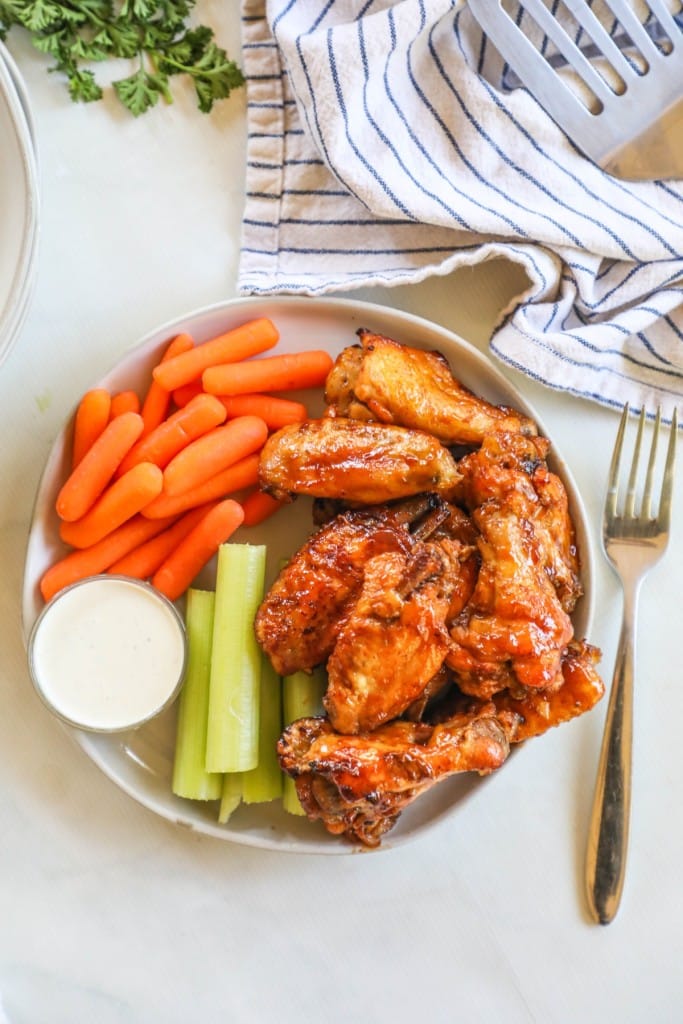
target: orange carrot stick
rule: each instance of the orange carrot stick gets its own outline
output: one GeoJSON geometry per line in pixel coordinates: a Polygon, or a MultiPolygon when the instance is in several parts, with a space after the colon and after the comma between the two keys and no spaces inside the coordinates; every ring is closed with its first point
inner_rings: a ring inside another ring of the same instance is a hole
{"type": "Polygon", "coordinates": [[[233,499],[226,499],[218,504],[206,514],[189,534],[185,537],[152,577],[152,584],[170,599],[175,600],[189,587],[203,566],[217,553],[218,549],[243,522],[243,512],[241,506],[233,499]]]}
{"type": "Polygon", "coordinates": [[[109,392],[103,388],[96,388],[85,393],[78,406],[75,417],[72,456],[72,469],[76,467],[86,453],[101,434],[109,422],[110,417],[111,397],[109,392]]]}
{"type": "Polygon", "coordinates": [[[258,481],[259,454],[252,454],[242,459],[195,488],[190,489],[177,496],[170,496],[164,493],[160,495],[144,508],[143,515],[150,518],[166,517],[179,514],[197,506],[225,497],[245,488],[254,486],[258,481]]]}
{"type": "Polygon", "coordinates": [[[118,468],[117,475],[121,475],[142,462],[152,462],[163,469],[175,455],[192,441],[224,422],[226,415],[225,406],[215,396],[200,394],[160,424],[150,433],[142,436],[125,457],[118,468]]]}
{"type": "Polygon", "coordinates": [[[170,496],[179,494],[197,487],[218,473],[261,448],[267,439],[268,429],[263,420],[254,416],[243,416],[217,427],[190,443],[172,459],[165,469],[163,487],[164,493],[170,496]]]}
{"type": "Polygon", "coordinates": [[[200,378],[198,378],[176,389],[172,393],[172,397],[173,401],[178,408],[182,408],[193,398],[199,394],[204,393],[200,378]]]}
{"type": "Polygon", "coordinates": [[[189,511],[165,530],[134,549],[108,567],[109,573],[133,577],[139,579],[147,579],[151,577],[179,544],[191,531],[211,508],[213,504],[206,504],[189,511]]]}
{"type": "Polygon", "coordinates": [[[206,368],[221,363],[229,363],[247,358],[272,348],[279,339],[279,331],[268,318],[260,318],[248,322],[202,344],[155,367],[153,371],[154,379],[163,387],[171,391],[199,377],[206,368]]]}
{"type": "Polygon", "coordinates": [[[152,463],[141,463],[134,467],[107,488],[85,515],[75,522],[63,522],[60,527],[60,537],[66,543],[77,548],[85,548],[91,546],[138,513],[161,492],[163,483],[163,474],[160,468],[152,463]]]}
{"type": "Polygon", "coordinates": [[[86,577],[104,572],[117,560],[149,539],[164,530],[175,520],[171,518],[147,519],[141,516],[136,516],[93,546],[88,548],[71,552],[50,567],[44,574],[40,582],[40,588],[43,599],[47,601],[65,587],[86,577]]]}
{"type": "Polygon", "coordinates": [[[230,364],[218,365],[207,368],[202,375],[204,391],[218,395],[230,395],[269,391],[285,391],[322,386],[333,364],[331,356],[324,350],[311,350],[303,352],[288,354],[230,364]]]}
{"type": "MultiPolygon", "coordinates": [[[[141,411],[144,423],[143,436],[149,433],[159,425],[166,417],[170,402],[170,393],[153,379],[143,400],[141,411]]],[[[160,361],[162,363],[194,347],[194,340],[188,333],[181,333],[173,338],[163,354],[160,361]]]]}
{"type": "Polygon", "coordinates": [[[138,395],[132,390],[127,390],[117,393],[112,397],[111,401],[110,420],[126,412],[131,412],[140,413],[140,401],[138,395]]]}
{"type": "Polygon", "coordinates": [[[228,396],[219,396],[226,409],[228,419],[250,414],[259,416],[267,425],[270,430],[276,430],[295,422],[303,422],[307,417],[307,409],[302,403],[291,400],[264,394],[240,394],[228,396]]]}
{"type": "Polygon", "coordinates": [[[74,469],[60,490],[56,503],[56,511],[61,519],[71,522],[82,518],[92,506],[105,489],[122,460],[141,434],[143,427],[141,415],[131,412],[122,414],[111,420],[74,469]]]}
{"type": "Polygon", "coordinates": [[[254,490],[241,501],[244,514],[244,526],[254,526],[264,521],[280,509],[284,503],[259,490],[254,490]]]}

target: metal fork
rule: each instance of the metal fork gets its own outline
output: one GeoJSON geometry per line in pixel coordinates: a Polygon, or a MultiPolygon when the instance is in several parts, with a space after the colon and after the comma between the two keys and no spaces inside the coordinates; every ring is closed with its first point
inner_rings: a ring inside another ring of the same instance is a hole
{"type": "Polygon", "coordinates": [[[612,458],[603,518],[602,538],[605,554],[621,580],[624,595],[623,618],[606,718],[588,840],[586,867],[587,896],[591,912],[599,923],[606,924],[613,919],[618,909],[623,889],[630,818],[632,749],[633,688],[635,655],[635,630],[640,584],[647,573],[664,554],[669,536],[677,427],[677,417],[674,409],[661,487],[657,514],[652,514],[652,496],[658,439],[661,431],[661,413],[657,410],[641,503],[636,511],[636,492],[646,410],[641,411],[623,510],[618,512],[618,486],[623,445],[629,411],[628,403],[623,412],[612,458]]]}

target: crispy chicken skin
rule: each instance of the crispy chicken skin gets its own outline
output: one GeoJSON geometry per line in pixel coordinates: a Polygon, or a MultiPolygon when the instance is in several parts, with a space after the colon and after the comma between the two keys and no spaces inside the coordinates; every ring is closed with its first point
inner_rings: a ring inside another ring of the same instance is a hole
{"type": "Polygon", "coordinates": [[[376,421],[427,431],[446,445],[479,444],[487,433],[503,430],[534,434],[537,430],[532,422],[513,410],[492,405],[472,393],[453,377],[447,361],[440,353],[418,350],[364,329],[359,329],[360,345],[343,350],[328,376],[325,394],[329,415],[376,421]]]}
{"type": "Polygon", "coordinates": [[[448,649],[446,619],[460,570],[461,546],[455,541],[423,542],[408,556],[397,552],[378,555],[366,564],[362,590],[339,634],[328,664],[328,686],[323,703],[334,728],[340,732],[350,734],[368,731],[401,714],[416,700],[441,667],[448,649]]]}
{"type": "Polygon", "coordinates": [[[394,505],[347,511],[335,517],[314,533],[283,569],[265,597],[256,616],[255,625],[257,640],[280,675],[287,675],[299,670],[310,670],[325,661],[332,651],[338,634],[362,587],[365,564],[387,551],[408,556],[415,546],[415,539],[410,531],[411,524],[430,511],[434,505],[433,498],[420,496],[394,505]]]}
{"type": "Polygon", "coordinates": [[[518,516],[507,506],[498,501],[491,500],[473,513],[473,519],[479,530],[479,549],[482,561],[472,599],[450,627],[451,645],[446,660],[462,690],[484,698],[504,688],[518,685],[537,688],[560,686],[562,651],[574,634],[571,621],[563,608],[549,577],[539,569],[535,558],[536,542],[528,521],[518,516]]]}
{"type": "Polygon", "coordinates": [[[520,435],[502,432],[485,438],[480,448],[462,458],[458,464],[463,477],[461,494],[465,505],[472,511],[493,499],[529,523],[534,539],[534,555],[536,563],[550,578],[565,611],[571,612],[582,592],[579,574],[579,562],[573,525],[569,513],[567,493],[560,478],[549,470],[546,460],[550,442],[540,437],[527,438],[520,435]]]}
{"type": "MultiPolygon", "coordinates": [[[[563,653],[561,669],[563,678],[563,686],[551,691],[527,689],[518,691],[518,695],[513,696],[510,690],[502,690],[491,698],[495,706],[497,717],[505,724],[511,714],[514,728],[511,734],[511,742],[518,743],[538,736],[591,710],[604,695],[605,687],[596,667],[600,658],[600,650],[584,641],[572,641],[563,653]]],[[[434,721],[445,719],[456,713],[465,714],[476,714],[486,705],[486,701],[473,699],[455,689],[450,691],[439,709],[431,712],[434,721]]]]}
{"type": "Polygon", "coordinates": [[[447,498],[456,492],[460,477],[455,461],[449,451],[430,435],[422,431],[343,418],[306,421],[284,427],[271,436],[262,450],[259,466],[259,481],[261,489],[279,499],[286,499],[298,493],[318,498],[331,498],[372,505],[431,491],[447,498]]]}
{"type": "Polygon", "coordinates": [[[381,838],[395,823],[403,809],[430,786],[455,773],[469,771],[488,773],[501,766],[509,752],[509,728],[515,728],[512,716],[505,725],[495,717],[495,707],[490,703],[474,714],[456,715],[436,726],[406,721],[393,721],[369,733],[347,736],[336,733],[326,718],[301,718],[285,730],[278,744],[278,755],[282,769],[295,779],[298,796],[310,820],[320,819],[329,832],[372,847],[379,845],[381,838]]]}

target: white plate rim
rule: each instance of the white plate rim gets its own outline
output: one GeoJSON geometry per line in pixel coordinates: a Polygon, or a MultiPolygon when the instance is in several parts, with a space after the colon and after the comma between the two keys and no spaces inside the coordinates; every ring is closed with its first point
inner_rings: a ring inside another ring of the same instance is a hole
{"type": "Polygon", "coordinates": [[[11,125],[14,130],[14,142],[23,173],[23,187],[26,207],[22,239],[18,252],[15,270],[10,287],[10,298],[0,316],[0,365],[6,359],[18,337],[28,311],[35,275],[37,252],[39,213],[39,190],[37,162],[29,110],[26,90],[16,83],[24,83],[7,50],[3,48],[0,61],[0,101],[6,105],[11,125]]]}
{"type": "MultiPolygon", "coordinates": [[[[387,324],[426,333],[444,346],[453,345],[470,360],[476,371],[493,380],[506,394],[506,402],[533,417],[542,434],[550,436],[543,422],[531,405],[488,356],[454,332],[417,315],[384,305],[347,298],[313,298],[294,296],[254,297],[232,299],[208,305],[173,318],[148,332],[124,351],[121,357],[100,381],[104,386],[128,360],[148,350],[148,361],[154,349],[192,322],[224,316],[245,320],[257,315],[269,315],[277,323],[277,307],[306,316],[307,310],[329,317],[355,318],[359,326],[366,322],[373,329],[391,334],[387,324]]],[[[163,803],[151,792],[142,792],[120,775],[115,775],[99,746],[106,750],[119,743],[116,737],[103,737],[79,731],[58,723],[106,776],[138,803],[168,821],[197,832],[241,845],[285,852],[324,854],[345,854],[368,851],[361,847],[325,834],[318,840],[313,835],[305,841],[272,838],[205,821],[198,825],[178,809],[179,799],[173,797],[169,807],[168,793],[163,803]]],[[[582,579],[586,592],[581,604],[582,635],[589,637],[594,614],[594,553],[585,507],[570,469],[553,446],[549,460],[554,470],[561,474],[569,495],[582,562],[582,579]]],[[[25,645],[37,612],[35,579],[27,578],[36,511],[55,452],[68,427],[70,415],[54,443],[38,485],[26,552],[26,568],[22,593],[22,628],[25,645]]],[[[400,824],[384,837],[378,852],[396,848],[430,831],[431,826],[448,817],[483,784],[494,776],[484,779],[468,777],[458,800],[435,815],[426,828],[400,830],[400,824]]],[[[344,344],[353,343],[353,337],[345,337],[344,344]]],[[[197,331],[197,341],[206,339],[197,331]]],[[[409,807],[402,817],[409,816],[409,807]]]]}

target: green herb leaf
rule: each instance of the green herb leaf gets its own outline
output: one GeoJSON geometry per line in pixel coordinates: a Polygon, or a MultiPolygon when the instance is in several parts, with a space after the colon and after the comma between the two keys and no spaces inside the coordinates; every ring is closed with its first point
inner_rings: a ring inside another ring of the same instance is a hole
{"type": "Polygon", "coordinates": [[[199,109],[208,113],[217,100],[228,97],[233,89],[245,84],[241,70],[215,42],[212,29],[202,25],[189,28],[187,22],[197,0],[0,0],[0,40],[15,25],[27,31],[35,48],[56,61],[49,71],[65,75],[71,99],[78,102],[90,102],[101,98],[104,92],[87,65],[113,59],[136,60],[139,66],[133,73],[113,83],[113,88],[123,104],[135,117],[156,106],[160,96],[172,103],[168,76],[186,76],[192,80],[197,96],[199,109]]]}

